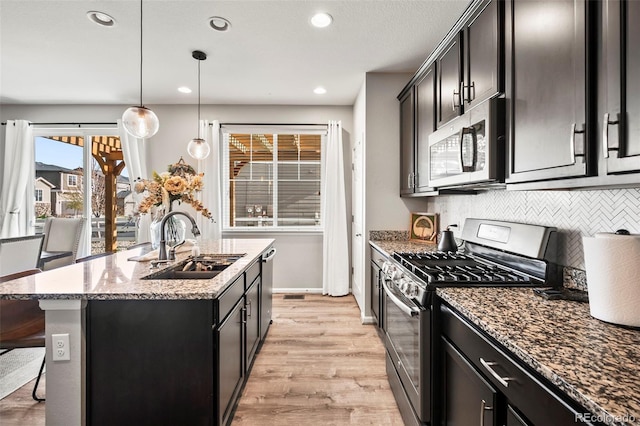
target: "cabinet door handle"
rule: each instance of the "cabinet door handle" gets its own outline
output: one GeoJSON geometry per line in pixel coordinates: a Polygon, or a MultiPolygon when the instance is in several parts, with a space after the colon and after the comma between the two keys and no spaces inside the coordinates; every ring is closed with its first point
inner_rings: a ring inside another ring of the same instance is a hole
{"type": "Polygon", "coordinates": [[[247,316],[249,319],[252,315],[252,304],[250,299],[247,304],[248,309],[247,310],[247,316]]]}
{"type": "Polygon", "coordinates": [[[413,174],[412,188],[416,189],[418,178],[418,174],[419,173],[415,172],[413,174]]]}
{"type": "Polygon", "coordinates": [[[412,188],[411,181],[411,179],[412,173],[409,173],[407,182],[407,186],[408,188],[412,188]]]}
{"type": "Polygon", "coordinates": [[[462,82],[461,81],[459,86],[458,91],[454,90],[452,96],[452,111],[456,111],[459,107],[460,109],[463,101],[463,95],[464,83],[462,82]],[[458,102],[456,102],[456,95],[458,98],[458,102]]]}
{"type": "Polygon", "coordinates": [[[610,115],[608,112],[604,114],[603,125],[602,145],[603,153],[603,158],[609,158],[609,150],[614,150],[617,148],[609,148],[608,144],[609,140],[608,129],[609,125],[615,125],[619,124],[619,120],[610,121],[610,115]]]}
{"type": "Polygon", "coordinates": [[[570,154],[572,161],[570,165],[576,164],[576,157],[579,156],[584,156],[584,154],[576,154],[575,145],[575,135],[578,134],[584,134],[586,130],[576,130],[576,123],[572,123],[571,125],[570,144],[570,154]]]}
{"type": "Polygon", "coordinates": [[[241,322],[242,324],[246,324],[247,322],[246,315],[247,311],[245,307],[241,308],[242,314],[242,318],[241,322]]]}
{"type": "Polygon", "coordinates": [[[485,400],[481,400],[480,409],[480,426],[484,426],[484,415],[485,411],[489,411],[493,410],[493,407],[486,406],[486,402],[485,400]]]}
{"type": "Polygon", "coordinates": [[[491,367],[498,364],[495,362],[489,362],[485,361],[481,356],[480,361],[481,365],[503,386],[508,389],[508,381],[512,380],[512,378],[506,377],[502,377],[491,367]]]}

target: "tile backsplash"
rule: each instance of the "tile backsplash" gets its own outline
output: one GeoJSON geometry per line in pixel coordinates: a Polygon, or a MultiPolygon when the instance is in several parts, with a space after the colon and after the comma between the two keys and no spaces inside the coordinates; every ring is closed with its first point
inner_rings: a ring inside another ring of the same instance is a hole
{"type": "Polygon", "coordinates": [[[515,191],[497,190],[482,192],[475,195],[453,195],[439,196],[428,201],[428,211],[440,214],[440,228],[444,229],[449,224],[457,223],[462,226],[465,218],[472,217],[519,222],[549,226],[555,226],[559,232],[559,263],[564,266],[581,270],[585,270],[582,236],[591,236],[599,232],[613,232],[618,229],[626,229],[632,233],[640,233],[640,188],[625,189],[574,191],[515,191]]]}

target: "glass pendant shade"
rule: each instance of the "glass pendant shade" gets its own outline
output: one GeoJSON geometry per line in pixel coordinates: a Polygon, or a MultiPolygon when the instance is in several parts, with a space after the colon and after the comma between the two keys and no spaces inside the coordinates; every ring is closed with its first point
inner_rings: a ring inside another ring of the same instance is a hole
{"type": "Polygon", "coordinates": [[[131,106],[123,114],[122,119],[123,125],[126,131],[133,136],[139,138],[148,138],[154,136],[159,129],[159,121],[155,113],[151,110],[142,106],[131,106]]]}
{"type": "Polygon", "coordinates": [[[210,147],[204,139],[198,138],[193,138],[188,144],[187,149],[190,156],[195,159],[200,160],[207,158],[210,152],[210,147]]]}

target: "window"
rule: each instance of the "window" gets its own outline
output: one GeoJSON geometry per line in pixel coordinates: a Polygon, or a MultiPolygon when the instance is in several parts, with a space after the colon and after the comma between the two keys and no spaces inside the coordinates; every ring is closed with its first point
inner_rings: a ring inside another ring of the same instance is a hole
{"type": "Polygon", "coordinates": [[[225,228],[244,229],[257,227],[299,229],[320,228],[321,200],[321,168],[323,135],[326,134],[326,126],[322,126],[325,130],[301,130],[297,133],[290,129],[277,132],[260,132],[255,129],[247,132],[237,129],[223,127],[224,167],[224,180],[226,191],[225,204],[223,212],[225,228]]]}
{"type": "Polygon", "coordinates": [[[67,176],[67,184],[69,187],[73,186],[73,187],[77,186],[77,176],[75,175],[70,174],[68,175],[67,176]]]}
{"type": "Polygon", "coordinates": [[[43,190],[41,189],[35,189],[35,193],[34,191],[35,197],[35,201],[38,202],[42,202],[43,200],[43,190]]]}

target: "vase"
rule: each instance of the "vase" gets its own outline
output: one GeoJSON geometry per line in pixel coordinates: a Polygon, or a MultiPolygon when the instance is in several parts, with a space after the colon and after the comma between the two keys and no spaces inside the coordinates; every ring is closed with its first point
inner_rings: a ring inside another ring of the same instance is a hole
{"type": "MultiPolygon", "coordinates": [[[[172,215],[167,221],[165,225],[165,243],[169,246],[173,246],[184,240],[186,235],[186,223],[178,217],[172,215]]],[[[150,236],[152,247],[153,249],[157,249],[161,240],[161,223],[165,215],[165,208],[158,208],[150,225],[150,236]]],[[[172,211],[171,207],[168,212],[172,211]]]]}

